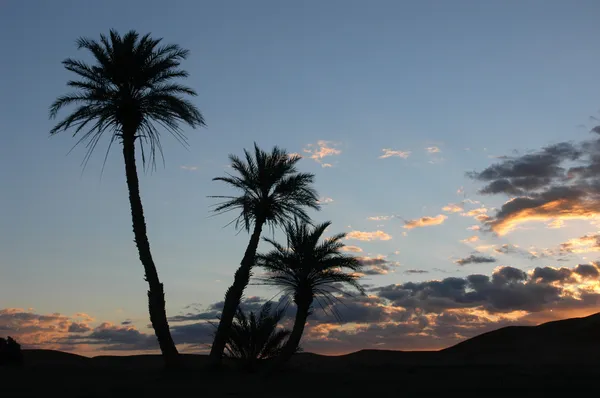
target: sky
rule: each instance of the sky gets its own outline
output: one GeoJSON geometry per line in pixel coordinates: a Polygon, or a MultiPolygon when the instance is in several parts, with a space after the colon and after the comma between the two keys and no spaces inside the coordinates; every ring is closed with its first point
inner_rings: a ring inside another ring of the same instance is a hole
{"type": "MultiPolygon", "coordinates": [[[[67,56],[90,60],[74,43],[81,36],[95,38],[113,28],[122,33],[132,29],[181,45],[192,52],[182,67],[191,73],[185,83],[199,92],[193,100],[205,116],[207,128],[185,130],[190,142],[188,150],[169,137],[164,136],[165,165],[139,176],[152,251],[167,293],[167,307],[174,339],[184,352],[204,352],[214,329],[207,321],[215,319],[250,236],[229,226],[230,215],[212,216],[213,195],[230,194],[230,188],[210,180],[227,172],[228,154],[240,154],[255,143],[267,150],[276,145],[303,156],[298,168],[315,174],[323,210],[310,214],[317,221],[332,220],[331,233],[346,232],[348,253],[363,258],[368,296],[349,299],[339,310],[342,322],[318,309],[308,324],[302,345],[304,350],[335,355],[366,348],[415,350],[444,348],[476,334],[511,324],[535,325],[548,320],[591,314],[600,311],[600,281],[597,260],[600,213],[600,187],[593,172],[600,169],[600,145],[591,130],[600,109],[597,80],[600,52],[597,47],[599,2],[592,0],[566,1],[356,1],[175,1],[169,4],[153,0],[86,2],[0,0],[0,45],[6,56],[0,57],[0,321],[0,335],[13,335],[27,347],[55,348],[87,355],[155,352],[157,347],[146,312],[146,285],[134,245],[122,157],[113,149],[102,172],[107,139],[83,170],[84,147],[69,152],[75,141],[69,132],[50,138],[49,106],[56,97],[67,92],[66,82],[72,77],[60,64],[67,56]]],[[[249,286],[243,307],[251,310],[278,293],[265,287],[249,286]]]]}

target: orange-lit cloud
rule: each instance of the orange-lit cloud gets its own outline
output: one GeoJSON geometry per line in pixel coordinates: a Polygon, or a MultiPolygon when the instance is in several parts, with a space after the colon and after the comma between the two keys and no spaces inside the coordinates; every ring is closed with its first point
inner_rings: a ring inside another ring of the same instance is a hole
{"type": "Polygon", "coordinates": [[[407,229],[411,229],[419,227],[431,226],[438,225],[442,224],[447,218],[447,216],[442,214],[432,217],[425,216],[418,219],[410,220],[405,221],[405,225],[403,227],[407,229]]]}
{"type": "Polygon", "coordinates": [[[560,244],[560,250],[564,252],[573,253],[583,253],[596,252],[600,251],[600,234],[598,233],[596,234],[590,234],[577,238],[571,239],[564,243],[560,244]]]}
{"type": "Polygon", "coordinates": [[[473,243],[478,241],[479,239],[479,237],[477,235],[473,235],[469,237],[460,241],[463,243],[473,243]]]}
{"type": "MultiPolygon", "coordinates": [[[[597,218],[600,214],[600,202],[593,201],[589,200],[583,201],[571,199],[560,199],[548,202],[535,207],[524,208],[513,211],[502,217],[497,217],[488,221],[487,224],[500,236],[505,235],[520,225],[529,222],[547,222],[551,220],[558,220],[562,221],[579,219],[590,220],[597,218]]],[[[514,201],[513,199],[507,203],[514,201]]]]}
{"type": "Polygon", "coordinates": [[[558,219],[559,220],[554,220],[550,222],[546,225],[547,228],[552,229],[558,229],[564,227],[565,223],[564,220],[558,219]]]}
{"type": "Polygon", "coordinates": [[[442,208],[443,211],[454,213],[460,212],[464,210],[464,208],[463,206],[458,204],[450,203],[442,208]]]}
{"type": "Polygon", "coordinates": [[[359,248],[361,247],[351,245],[347,245],[343,247],[342,246],[341,251],[348,252],[352,252],[356,253],[363,252],[363,249],[359,248]]]}
{"type": "Polygon", "coordinates": [[[347,239],[351,239],[363,241],[369,241],[380,240],[384,241],[391,240],[393,237],[383,231],[379,230],[370,232],[356,230],[349,232],[346,236],[347,239]]]}
{"type": "Polygon", "coordinates": [[[391,157],[399,157],[405,159],[406,159],[410,156],[411,152],[412,151],[405,151],[395,150],[387,148],[383,149],[382,148],[383,155],[379,156],[380,159],[383,159],[391,157]]]}
{"type": "Polygon", "coordinates": [[[343,152],[337,148],[338,144],[330,141],[320,140],[315,144],[311,144],[307,145],[307,147],[303,149],[303,152],[307,153],[311,159],[322,165],[322,167],[330,167],[333,166],[329,163],[324,163],[323,160],[324,158],[341,154],[343,152]]]}

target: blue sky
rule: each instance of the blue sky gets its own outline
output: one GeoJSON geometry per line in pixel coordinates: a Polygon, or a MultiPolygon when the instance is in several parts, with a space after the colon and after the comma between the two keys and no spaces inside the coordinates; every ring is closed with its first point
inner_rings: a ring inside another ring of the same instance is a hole
{"type": "MultiPolygon", "coordinates": [[[[474,246],[459,241],[477,234],[477,245],[512,243],[525,247],[549,247],[594,230],[586,221],[574,221],[559,229],[525,229],[500,237],[465,229],[478,221],[441,208],[465,199],[482,202],[492,212],[507,199],[477,195],[482,184],[466,178],[465,172],[483,169],[515,149],[523,152],[561,141],[586,139],[600,105],[596,80],[600,56],[597,46],[599,2],[593,1],[450,1],[253,1],[176,1],[168,6],[156,0],[119,2],[39,1],[22,2],[10,0],[0,3],[0,43],[5,55],[0,61],[0,187],[0,308],[33,308],[37,314],[87,312],[96,320],[117,323],[130,318],[142,330],[147,322],[144,280],[133,242],[122,160],[118,149],[112,152],[100,177],[106,140],[82,174],[83,147],[66,154],[75,142],[68,133],[49,139],[48,107],[55,97],[65,92],[69,75],[59,63],[66,57],[87,58],[73,43],[80,35],[95,38],[113,28],[123,32],[133,28],[192,50],[183,67],[192,74],[186,82],[200,93],[194,101],[206,117],[207,128],[187,132],[191,144],[189,151],[165,136],[166,167],[140,177],[152,250],[167,291],[168,312],[175,315],[194,302],[206,306],[223,298],[249,237],[223,226],[231,219],[227,216],[210,217],[211,195],[230,192],[210,178],[224,174],[228,153],[238,154],[255,141],[264,149],[276,145],[305,156],[299,168],[315,173],[320,196],[332,199],[314,219],[333,221],[332,232],[382,231],[392,237],[388,240],[346,241],[363,249],[362,256],[386,256],[396,272],[366,277],[366,282],[378,286],[480,273],[489,274],[500,264],[526,269],[555,264],[552,258],[534,263],[519,257],[461,267],[452,261],[472,254],[474,246]],[[410,229],[402,221],[441,215],[448,217],[441,225],[410,229]],[[331,147],[340,153],[315,161],[308,151],[331,147]],[[382,157],[384,149],[411,152],[407,157],[382,157]],[[375,216],[396,216],[384,222],[366,219],[375,216]],[[428,274],[405,274],[408,269],[424,270],[428,274]]],[[[253,288],[248,292],[266,297],[272,292],[253,288]]],[[[467,211],[482,205],[466,203],[467,211]]]]}

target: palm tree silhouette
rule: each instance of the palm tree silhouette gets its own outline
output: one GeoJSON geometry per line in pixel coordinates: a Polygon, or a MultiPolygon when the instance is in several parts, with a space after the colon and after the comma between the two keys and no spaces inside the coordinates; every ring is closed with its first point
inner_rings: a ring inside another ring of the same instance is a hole
{"type": "Polygon", "coordinates": [[[210,362],[212,367],[219,366],[230,331],[233,318],[244,291],[249,282],[262,230],[265,224],[273,228],[279,225],[283,225],[295,217],[306,222],[310,220],[304,208],[319,209],[317,192],[311,187],[315,176],[309,173],[299,173],[295,167],[301,156],[291,155],[284,150],[275,146],[269,154],[261,149],[254,143],[254,157],[248,150],[244,150],[245,160],[233,155],[229,156],[231,167],[238,175],[229,174],[225,177],[217,177],[212,180],[224,182],[241,191],[241,196],[211,196],[225,200],[216,206],[214,211],[218,214],[231,211],[239,211],[239,215],[234,220],[236,228],[243,228],[248,232],[253,228],[252,234],[239,268],[235,272],[233,284],[228,288],[221,317],[210,352],[210,362]]]}
{"type": "Polygon", "coordinates": [[[277,357],[280,353],[284,343],[291,333],[286,329],[278,329],[277,326],[284,314],[286,308],[281,308],[272,312],[272,302],[266,302],[261,308],[260,312],[257,314],[251,311],[248,315],[240,308],[237,309],[225,349],[227,357],[233,358],[242,361],[243,365],[246,369],[251,371],[255,369],[257,361],[277,357]]]}
{"type": "Polygon", "coordinates": [[[144,268],[145,278],[149,285],[148,300],[150,319],[167,367],[177,366],[178,362],[178,352],[171,336],[167,320],[163,285],[160,281],[151,253],[140,194],[135,154],[136,139],[141,149],[143,167],[155,165],[156,150],[162,155],[160,136],[157,126],[161,126],[183,144],[188,144],[179,124],[183,122],[193,127],[204,126],[204,120],[198,109],[184,97],[197,95],[192,89],[172,81],[177,78],[186,78],[188,74],[179,68],[180,61],[187,57],[188,51],[176,45],[160,45],[161,39],[152,39],[148,33],[140,38],[138,32],[130,31],[122,37],[112,29],[109,36],[100,35],[100,42],[83,37],[77,40],[77,48],[89,50],[94,58],[94,64],[89,64],[69,58],[63,61],[64,68],[78,75],[78,80],[72,80],[67,83],[75,92],[58,97],[50,107],[50,117],[54,119],[62,108],[69,105],[77,105],[72,113],[62,120],[50,131],[51,135],[74,128],[73,136],[81,135],[75,146],[86,142],[87,152],[84,159],[85,165],[105,132],[111,136],[106,156],[115,140],[122,144],[134,235],[140,260],[144,268]]]}
{"type": "Polygon", "coordinates": [[[266,277],[259,278],[263,284],[281,287],[284,292],[293,296],[293,300],[297,307],[295,320],[292,332],[278,360],[279,365],[290,359],[299,345],[307,319],[311,313],[313,301],[317,300],[323,309],[332,306],[338,298],[333,293],[348,294],[338,286],[344,284],[356,289],[359,293],[364,294],[364,289],[358,282],[362,265],[356,257],[345,255],[339,252],[345,245],[340,241],[347,235],[342,233],[323,240],[321,238],[326,229],[330,226],[332,222],[326,222],[313,227],[305,222],[297,220],[286,225],[287,247],[280,244],[271,239],[263,238],[275,248],[271,252],[257,255],[256,265],[265,269],[268,273],[266,277]],[[353,271],[349,274],[346,270],[353,271]]]}

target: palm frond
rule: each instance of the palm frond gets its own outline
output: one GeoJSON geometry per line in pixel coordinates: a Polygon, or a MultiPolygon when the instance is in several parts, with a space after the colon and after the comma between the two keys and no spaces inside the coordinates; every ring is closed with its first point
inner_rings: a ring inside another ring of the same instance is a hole
{"type": "Polygon", "coordinates": [[[284,314],[286,308],[272,311],[272,302],[268,301],[263,305],[258,313],[250,311],[247,315],[240,307],[236,312],[226,347],[227,356],[243,361],[246,366],[253,366],[253,363],[259,360],[272,358],[278,355],[290,334],[289,330],[277,328],[284,314]]]}
{"type": "Polygon", "coordinates": [[[64,68],[78,76],[79,80],[71,80],[66,84],[77,91],[58,97],[51,105],[49,111],[50,118],[55,119],[63,108],[78,105],[75,110],[57,123],[50,131],[50,136],[74,128],[74,137],[86,130],[74,146],[85,144],[87,149],[84,161],[85,165],[104,134],[110,134],[108,150],[116,139],[121,140],[127,135],[128,139],[137,140],[141,147],[143,165],[155,167],[157,154],[164,160],[158,126],[172,135],[183,145],[187,145],[187,140],[181,128],[183,123],[193,128],[205,125],[204,119],[197,107],[185,97],[196,96],[196,91],[172,80],[188,77],[188,73],[180,69],[180,61],[185,59],[189,52],[174,44],[158,46],[162,39],[152,39],[148,34],[141,37],[136,31],[130,31],[122,36],[112,29],[108,35],[100,35],[99,41],[88,38],[79,38],[76,42],[78,49],[88,50],[93,56],[93,64],[67,57],[63,62],[64,68]]]}
{"type": "Polygon", "coordinates": [[[240,213],[234,222],[237,229],[250,230],[253,224],[259,220],[267,224],[272,228],[285,224],[293,219],[297,218],[305,222],[309,222],[310,218],[305,209],[319,210],[318,195],[312,186],[315,175],[307,173],[299,173],[295,166],[300,158],[291,156],[283,149],[275,146],[270,152],[262,151],[255,142],[253,151],[244,149],[243,156],[229,155],[230,165],[234,173],[225,176],[213,178],[213,181],[221,181],[235,189],[241,194],[237,197],[226,197],[227,200],[217,203],[214,212],[219,213],[236,210],[240,213]]]}
{"type": "Polygon", "coordinates": [[[344,246],[342,240],[346,234],[337,234],[324,240],[323,235],[331,223],[327,222],[312,226],[298,218],[292,222],[288,222],[285,227],[287,247],[271,239],[263,238],[273,246],[273,250],[266,253],[257,255],[256,264],[267,271],[267,275],[257,278],[260,284],[279,287],[286,293],[294,296],[296,301],[303,297],[312,297],[325,313],[331,312],[336,319],[342,321],[336,303],[342,303],[339,293],[343,292],[342,297],[349,294],[335,286],[339,284],[348,286],[356,290],[360,294],[365,294],[365,289],[359,282],[359,277],[356,273],[361,271],[363,266],[357,258],[340,252],[344,246]]]}

